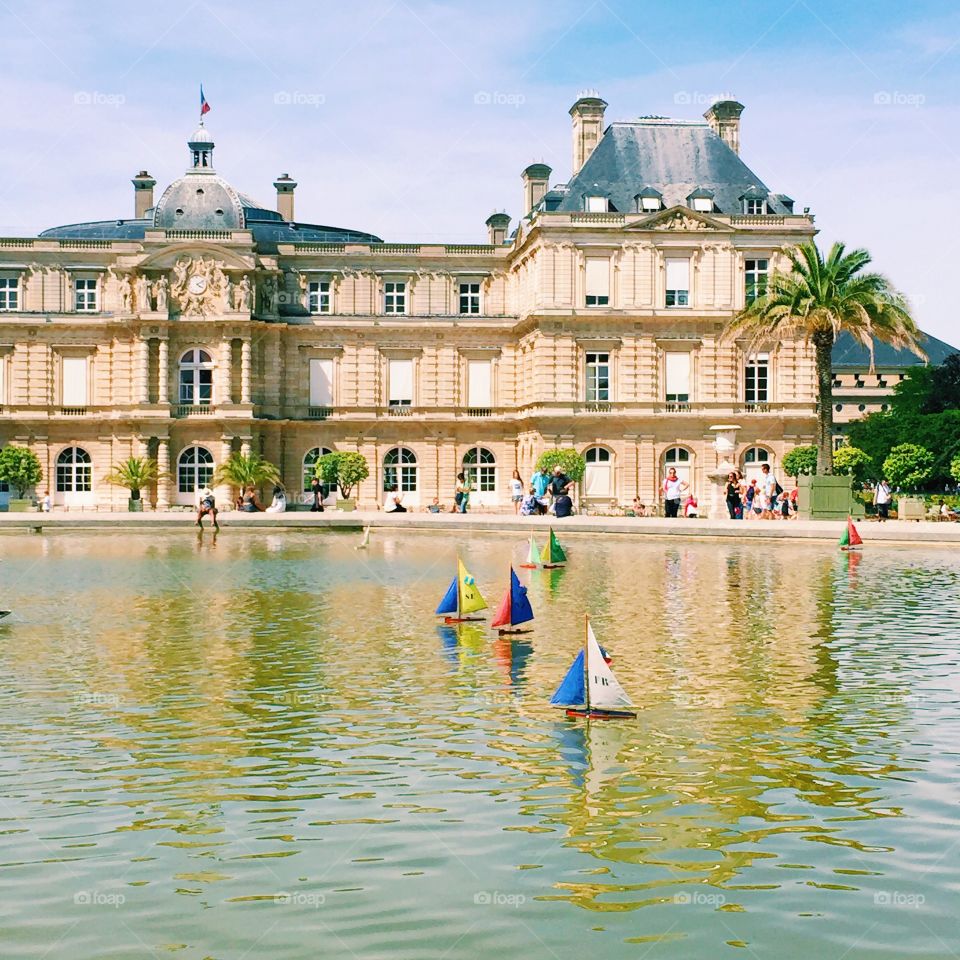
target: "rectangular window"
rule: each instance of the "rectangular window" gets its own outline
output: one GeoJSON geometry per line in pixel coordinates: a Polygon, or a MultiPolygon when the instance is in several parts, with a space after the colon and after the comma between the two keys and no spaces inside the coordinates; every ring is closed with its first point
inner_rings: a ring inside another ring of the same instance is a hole
{"type": "Polygon", "coordinates": [[[608,353],[588,352],[585,357],[586,402],[605,402],[610,400],[610,366],[608,353]]]}
{"type": "Polygon", "coordinates": [[[6,403],[6,386],[5,379],[6,361],[4,355],[0,353],[0,407],[6,403]]]}
{"type": "Polygon", "coordinates": [[[768,259],[745,259],[745,301],[748,305],[766,292],[768,275],[768,259]]]}
{"type": "Polygon", "coordinates": [[[709,213],[713,211],[714,202],[712,198],[706,197],[699,197],[692,200],[692,209],[695,211],[709,213]]]}
{"type": "Polygon", "coordinates": [[[600,306],[609,304],[609,285],[610,263],[608,258],[589,258],[585,259],[585,300],[586,306],[600,306]]]}
{"type": "Polygon", "coordinates": [[[0,277],[0,311],[16,311],[20,309],[19,292],[19,277],[0,277]]]}
{"type": "Polygon", "coordinates": [[[406,282],[384,282],[384,314],[404,314],[407,312],[406,307],[406,282]]]}
{"type": "Polygon", "coordinates": [[[75,308],[76,312],[98,312],[98,280],[94,278],[74,278],[75,308]]]}
{"type": "Polygon", "coordinates": [[[86,357],[65,357],[61,358],[62,372],[61,406],[68,407],[86,407],[88,400],[88,362],[86,357]]]}
{"type": "Polygon", "coordinates": [[[661,202],[660,197],[646,196],[641,198],[640,207],[640,212],[655,212],[661,210],[661,202]]]}
{"type": "Polygon", "coordinates": [[[310,281],[308,288],[308,309],[311,314],[327,314],[332,312],[331,295],[331,285],[330,281],[310,281]]]}
{"type": "Polygon", "coordinates": [[[665,401],[670,402],[689,403],[690,395],[690,382],[691,354],[687,351],[665,353],[665,401]]]}
{"type": "Polygon", "coordinates": [[[389,406],[411,406],[413,399],[413,360],[399,360],[391,359],[389,363],[388,376],[389,406]]]}
{"type": "Polygon", "coordinates": [[[333,405],[333,359],[311,358],[309,362],[309,404],[313,407],[328,407],[333,405]]]}
{"type": "Polygon", "coordinates": [[[685,307],[689,305],[689,286],[690,262],[689,258],[667,258],[665,262],[666,286],[665,306],[670,307],[685,307]]]}
{"type": "Polygon", "coordinates": [[[492,406],[492,362],[488,360],[469,360],[467,366],[467,406],[473,408],[483,408],[492,406]]]}
{"type": "Polygon", "coordinates": [[[600,196],[588,196],[586,199],[586,212],[608,212],[608,198],[600,196]]]}
{"type": "Polygon", "coordinates": [[[462,315],[479,315],[481,311],[481,295],[479,282],[468,282],[459,284],[459,313],[462,315]]]}
{"type": "Polygon", "coordinates": [[[765,213],[765,201],[762,199],[744,199],[744,213],[748,215],[761,215],[765,213]]]}
{"type": "Polygon", "coordinates": [[[745,370],[745,402],[750,403],[767,403],[769,399],[769,354],[757,354],[752,357],[748,358],[745,370]]]}

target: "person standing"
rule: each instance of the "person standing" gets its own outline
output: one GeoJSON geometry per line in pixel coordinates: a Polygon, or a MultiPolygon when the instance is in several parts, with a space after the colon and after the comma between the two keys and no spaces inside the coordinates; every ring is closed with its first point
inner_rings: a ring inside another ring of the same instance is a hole
{"type": "Polygon", "coordinates": [[[760,490],[762,498],[762,506],[761,519],[773,519],[778,494],[782,493],[782,489],[773,474],[768,463],[762,463],[761,468],[761,475],[760,490]]]}
{"type": "Polygon", "coordinates": [[[324,512],[323,499],[323,491],[320,479],[315,475],[311,481],[311,493],[313,498],[313,502],[311,508],[311,512],[324,512]]]}
{"type": "Polygon", "coordinates": [[[731,472],[728,476],[725,491],[725,499],[730,519],[742,519],[742,503],[740,495],[740,486],[735,473],[731,472]]]}
{"type": "Polygon", "coordinates": [[[561,495],[565,494],[569,495],[569,489],[572,485],[572,481],[563,471],[559,464],[554,466],[552,474],[549,480],[548,486],[551,496],[554,500],[561,495]]]}
{"type": "Polygon", "coordinates": [[[458,510],[462,515],[468,511],[470,493],[472,492],[472,484],[463,471],[457,475],[457,480],[455,498],[455,502],[458,510]]]}
{"type": "Polygon", "coordinates": [[[878,519],[882,522],[889,519],[889,509],[892,498],[892,493],[889,484],[884,477],[876,486],[874,490],[873,502],[877,509],[878,519]]]}
{"type": "Polygon", "coordinates": [[[524,495],[523,484],[519,471],[515,469],[512,474],[510,485],[511,500],[513,504],[515,514],[519,514],[520,505],[524,495]]]}
{"type": "Polygon", "coordinates": [[[546,495],[547,489],[551,480],[544,471],[537,467],[531,479],[531,484],[535,491],[537,498],[542,501],[546,495]]]}
{"type": "Polygon", "coordinates": [[[677,518],[679,511],[682,493],[689,489],[689,484],[679,478],[674,467],[670,467],[662,486],[664,502],[664,515],[669,518],[677,518]]]}

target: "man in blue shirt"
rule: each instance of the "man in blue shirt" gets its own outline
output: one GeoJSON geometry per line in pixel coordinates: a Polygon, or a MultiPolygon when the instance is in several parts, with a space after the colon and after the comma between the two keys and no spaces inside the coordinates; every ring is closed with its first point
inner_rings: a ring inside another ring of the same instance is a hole
{"type": "Polygon", "coordinates": [[[545,495],[550,482],[548,475],[540,469],[537,468],[531,479],[531,483],[534,488],[537,498],[542,499],[545,495]]]}

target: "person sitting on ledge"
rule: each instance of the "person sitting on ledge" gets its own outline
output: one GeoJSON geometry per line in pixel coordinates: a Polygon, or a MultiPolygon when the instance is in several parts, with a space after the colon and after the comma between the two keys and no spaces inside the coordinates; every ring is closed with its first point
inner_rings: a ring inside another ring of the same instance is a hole
{"type": "Polygon", "coordinates": [[[556,495],[553,502],[554,514],[558,519],[568,517],[572,514],[573,508],[572,501],[565,487],[563,492],[556,495]]]}
{"type": "Polygon", "coordinates": [[[402,504],[402,494],[398,491],[398,486],[394,483],[387,492],[383,508],[384,512],[397,513],[407,513],[406,509],[402,504]]]}
{"type": "Polygon", "coordinates": [[[646,506],[641,500],[639,496],[636,496],[633,501],[633,508],[634,516],[641,517],[646,516],[646,506]]]}
{"type": "Polygon", "coordinates": [[[683,510],[685,518],[698,518],[698,502],[691,492],[684,502],[683,510]]]}
{"type": "Polygon", "coordinates": [[[238,509],[242,512],[254,513],[255,512],[264,512],[264,508],[259,502],[257,498],[255,489],[253,485],[248,485],[240,497],[238,509]]]}
{"type": "Polygon", "coordinates": [[[536,487],[531,484],[527,493],[522,500],[520,506],[520,515],[527,516],[536,515],[541,512],[541,501],[537,494],[536,487]]]}
{"type": "Polygon", "coordinates": [[[208,486],[204,486],[199,493],[198,513],[196,523],[202,530],[203,526],[202,520],[204,516],[209,514],[212,518],[214,530],[219,530],[217,517],[218,513],[215,503],[215,498],[213,492],[208,486]]]}
{"type": "Polygon", "coordinates": [[[266,508],[265,512],[276,513],[286,512],[286,496],[282,486],[276,485],[273,490],[273,498],[270,506],[266,508]]]}
{"type": "Polygon", "coordinates": [[[431,513],[438,514],[442,512],[442,508],[439,499],[439,498],[434,497],[431,504],[427,506],[427,511],[431,513]]]}

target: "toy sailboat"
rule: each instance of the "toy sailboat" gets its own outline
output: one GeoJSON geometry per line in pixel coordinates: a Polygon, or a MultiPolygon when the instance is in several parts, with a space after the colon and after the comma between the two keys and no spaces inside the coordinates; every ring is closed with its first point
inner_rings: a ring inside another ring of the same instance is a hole
{"type": "Polygon", "coordinates": [[[840,539],[839,544],[841,550],[848,550],[855,549],[862,546],[863,542],[853,522],[851,517],[848,517],[847,523],[844,531],[840,539]]]}
{"type": "Polygon", "coordinates": [[[476,585],[475,580],[458,557],[458,567],[457,574],[452,581],[435,613],[444,616],[446,623],[454,623],[482,619],[478,617],[470,617],[469,614],[485,609],[487,605],[476,585]]]}
{"type": "Polygon", "coordinates": [[[361,541],[356,547],[356,549],[365,549],[369,544],[371,528],[368,526],[363,529],[363,536],[361,541]]]}
{"type": "Polygon", "coordinates": [[[512,566],[510,570],[510,584],[495,614],[491,627],[498,628],[501,634],[509,632],[519,632],[515,628],[534,619],[534,615],[527,594],[527,588],[521,584],[512,566]]]}
{"type": "Polygon", "coordinates": [[[624,719],[635,718],[637,714],[628,709],[633,704],[608,665],[594,634],[589,618],[585,616],[585,643],[551,700],[551,705],[565,708],[567,717],[584,717],[588,719],[624,719]]]}
{"type": "Polygon", "coordinates": [[[540,551],[533,535],[531,535],[528,555],[526,561],[520,564],[521,568],[533,569],[537,569],[543,566],[540,556],[540,551]]]}
{"type": "Polygon", "coordinates": [[[13,612],[9,610],[0,610],[0,619],[4,618],[8,616],[13,612]]]}
{"type": "Polygon", "coordinates": [[[549,538],[543,549],[541,556],[541,561],[544,568],[552,568],[562,566],[567,562],[567,558],[551,526],[549,533],[549,538]]]}

